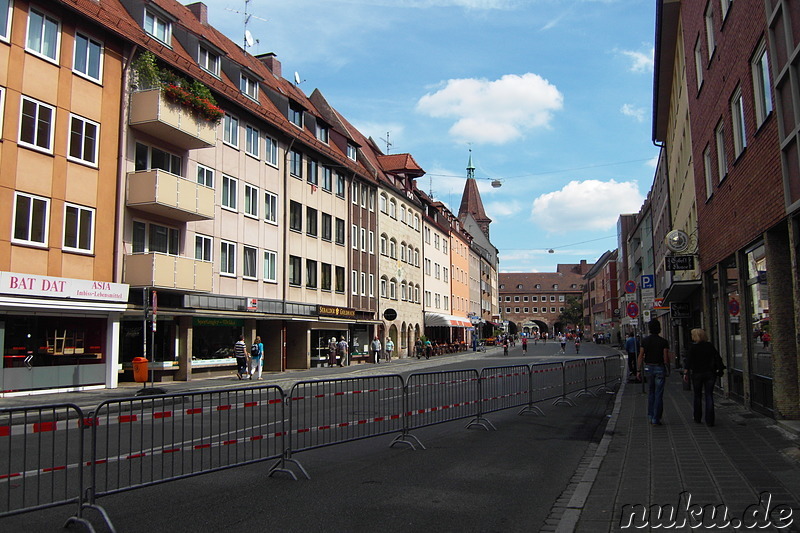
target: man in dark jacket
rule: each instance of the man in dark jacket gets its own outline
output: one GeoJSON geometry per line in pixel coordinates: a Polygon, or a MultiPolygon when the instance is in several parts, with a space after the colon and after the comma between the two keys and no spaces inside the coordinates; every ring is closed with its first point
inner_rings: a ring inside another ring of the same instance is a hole
{"type": "Polygon", "coordinates": [[[661,420],[663,413],[663,395],[665,379],[669,371],[669,343],[659,335],[661,331],[660,321],[653,319],[648,324],[649,335],[642,340],[639,352],[637,378],[641,379],[642,367],[650,383],[648,395],[648,417],[652,425],[661,425],[661,420]]]}
{"type": "Polygon", "coordinates": [[[714,384],[718,375],[722,375],[724,365],[718,351],[708,340],[706,332],[700,328],[691,330],[691,336],[693,343],[690,347],[685,363],[688,372],[684,374],[684,380],[691,380],[694,392],[693,415],[695,422],[702,423],[703,402],[705,404],[705,418],[707,426],[714,426],[715,418],[713,395],[714,384]]]}

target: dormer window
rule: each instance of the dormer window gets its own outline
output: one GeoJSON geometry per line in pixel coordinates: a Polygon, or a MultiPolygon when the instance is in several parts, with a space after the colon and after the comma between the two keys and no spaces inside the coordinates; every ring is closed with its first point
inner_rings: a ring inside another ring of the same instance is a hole
{"type": "Polygon", "coordinates": [[[156,39],[169,46],[171,45],[171,22],[164,17],[147,8],[145,11],[144,26],[145,31],[156,39]]]}
{"type": "Polygon", "coordinates": [[[347,157],[354,161],[358,160],[357,159],[357,150],[355,145],[348,143],[347,146],[347,157]]]}
{"type": "Polygon", "coordinates": [[[243,74],[240,74],[240,89],[242,93],[254,100],[258,101],[258,83],[253,79],[243,74]]]}
{"type": "Polygon", "coordinates": [[[323,124],[317,123],[316,128],[316,138],[323,143],[328,144],[329,140],[329,128],[323,124]]]}
{"type": "Polygon", "coordinates": [[[290,122],[301,128],[303,127],[303,108],[297,104],[290,103],[288,113],[288,117],[290,122]]]}
{"type": "Polygon", "coordinates": [[[554,290],[557,290],[558,288],[558,284],[554,284],[553,287],[554,290]]]}
{"type": "Polygon", "coordinates": [[[219,56],[202,45],[199,46],[198,62],[199,66],[205,70],[218,77],[219,75],[220,60],[219,56]]]}

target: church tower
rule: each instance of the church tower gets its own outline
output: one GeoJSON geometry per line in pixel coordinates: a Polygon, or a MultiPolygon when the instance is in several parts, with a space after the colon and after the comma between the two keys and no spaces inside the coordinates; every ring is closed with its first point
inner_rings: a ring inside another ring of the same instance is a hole
{"type": "Polygon", "coordinates": [[[470,151],[467,169],[467,178],[460,205],[458,217],[464,225],[465,216],[470,215],[488,240],[490,237],[489,230],[489,226],[492,220],[486,215],[475,178],[475,168],[472,161],[471,150],[470,151]]]}

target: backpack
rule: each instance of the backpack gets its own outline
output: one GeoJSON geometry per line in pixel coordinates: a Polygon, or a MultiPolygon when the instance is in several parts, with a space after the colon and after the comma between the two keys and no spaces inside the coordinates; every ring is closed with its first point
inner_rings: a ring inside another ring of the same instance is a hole
{"type": "Polygon", "coordinates": [[[252,358],[258,358],[259,356],[259,349],[258,344],[254,343],[251,347],[250,354],[252,358]]]}

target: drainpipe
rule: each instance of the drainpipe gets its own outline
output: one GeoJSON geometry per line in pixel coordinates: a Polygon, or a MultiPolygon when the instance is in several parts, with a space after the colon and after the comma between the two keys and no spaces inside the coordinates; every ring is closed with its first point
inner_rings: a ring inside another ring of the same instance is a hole
{"type": "MultiPolygon", "coordinates": [[[[284,319],[281,328],[281,342],[280,351],[281,355],[279,371],[284,372],[287,367],[286,361],[287,357],[287,352],[286,348],[287,342],[287,322],[285,318],[286,312],[286,304],[288,292],[288,281],[287,277],[288,271],[288,254],[286,253],[288,246],[288,220],[285,220],[283,226],[284,274],[284,281],[282,284],[282,302],[284,319]]],[[[289,213],[288,183],[289,173],[289,162],[292,148],[296,138],[292,137],[286,150],[285,155],[283,178],[284,194],[283,192],[284,204],[283,216],[287,217],[289,213]]]]}

